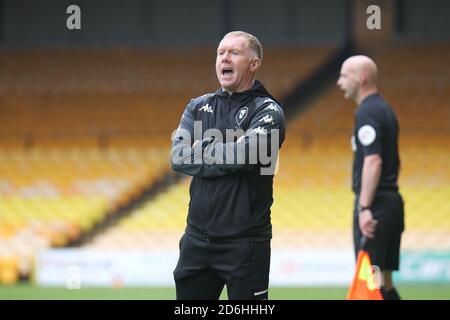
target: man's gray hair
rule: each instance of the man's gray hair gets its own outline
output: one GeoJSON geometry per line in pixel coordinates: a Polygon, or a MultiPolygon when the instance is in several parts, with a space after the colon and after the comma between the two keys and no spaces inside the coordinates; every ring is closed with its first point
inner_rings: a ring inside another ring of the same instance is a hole
{"type": "Polygon", "coordinates": [[[242,31],[233,31],[228,33],[223,37],[225,38],[230,36],[239,37],[244,37],[247,41],[251,50],[255,53],[258,59],[262,62],[263,56],[263,50],[262,46],[260,42],[256,37],[249,33],[242,31]]]}

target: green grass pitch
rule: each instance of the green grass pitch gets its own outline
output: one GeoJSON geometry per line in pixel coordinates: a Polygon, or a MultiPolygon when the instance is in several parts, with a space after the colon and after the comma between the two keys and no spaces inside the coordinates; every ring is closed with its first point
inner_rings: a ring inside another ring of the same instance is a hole
{"type": "MultiPolygon", "coordinates": [[[[65,288],[45,287],[41,287],[25,284],[10,286],[0,286],[0,300],[17,299],[15,300],[31,299],[42,300],[74,300],[79,299],[88,300],[92,299],[103,300],[119,299],[146,300],[171,300],[175,299],[175,288],[171,287],[145,287],[123,288],[97,288],[87,287],[76,290],[70,290],[65,288]]],[[[269,299],[276,300],[344,300],[348,289],[344,287],[271,287],[269,293],[269,299]]],[[[403,299],[420,300],[450,300],[450,285],[401,285],[398,289],[403,299]]],[[[225,289],[220,299],[227,299],[225,289]]]]}

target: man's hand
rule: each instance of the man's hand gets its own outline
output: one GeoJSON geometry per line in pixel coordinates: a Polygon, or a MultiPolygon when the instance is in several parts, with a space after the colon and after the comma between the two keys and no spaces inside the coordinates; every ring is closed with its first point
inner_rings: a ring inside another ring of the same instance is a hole
{"type": "Polygon", "coordinates": [[[377,220],[373,219],[373,217],[371,211],[372,210],[366,209],[359,213],[359,227],[363,235],[367,237],[368,238],[373,238],[374,236],[375,231],[377,223],[377,220]]]}

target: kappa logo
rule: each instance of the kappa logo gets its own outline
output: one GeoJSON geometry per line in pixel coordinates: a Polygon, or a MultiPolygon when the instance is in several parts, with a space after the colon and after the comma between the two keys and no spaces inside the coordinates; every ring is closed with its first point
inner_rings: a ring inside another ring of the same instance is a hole
{"type": "Polygon", "coordinates": [[[211,106],[207,103],[207,104],[203,106],[200,109],[199,107],[199,111],[203,111],[211,113],[213,113],[213,110],[211,106]]]}
{"type": "Polygon", "coordinates": [[[236,121],[238,125],[242,125],[241,124],[247,116],[248,112],[248,107],[242,107],[238,112],[236,116],[236,121]]]}
{"type": "Polygon", "coordinates": [[[264,128],[260,126],[260,127],[255,128],[254,131],[257,134],[265,135],[267,132],[265,128],[264,130],[264,128]]]}
{"type": "Polygon", "coordinates": [[[274,124],[273,117],[269,115],[265,115],[264,117],[259,120],[265,123],[271,123],[272,125],[274,124]]]}
{"type": "Polygon", "coordinates": [[[279,112],[279,110],[277,106],[273,103],[272,103],[268,105],[265,109],[271,110],[279,112]]]}

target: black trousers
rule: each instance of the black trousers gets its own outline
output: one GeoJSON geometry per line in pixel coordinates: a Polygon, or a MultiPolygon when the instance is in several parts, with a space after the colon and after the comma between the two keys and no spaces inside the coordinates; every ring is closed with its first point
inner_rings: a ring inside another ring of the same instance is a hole
{"type": "Polygon", "coordinates": [[[217,243],[206,239],[200,239],[184,233],[180,241],[180,253],[178,262],[174,272],[175,279],[177,300],[218,300],[225,285],[227,289],[228,298],[234,300],[246,300],[253,299],[257,300],[268,299],[268,292],[270,261],[270,240],[258,241],[224,242],[217,243]]]}
{"type": "MultiPolygon", "coordinates": [[[[378,191],[375,196],[371,208],[374,219],[378,221],[373,239],[368,240],[365,249],[371,258],[372,264],[378,266],[381,271],[394,271],[399,269],[401,235],[404,229],[404,204],[401,195],[395,191],[378,191]]],[[[362,236],[359,226],[357,208],[359,195],[355,196],[355,204],[353,224],[353,229],[355,257],[358,255],[360,240],[362,236]]]]}

